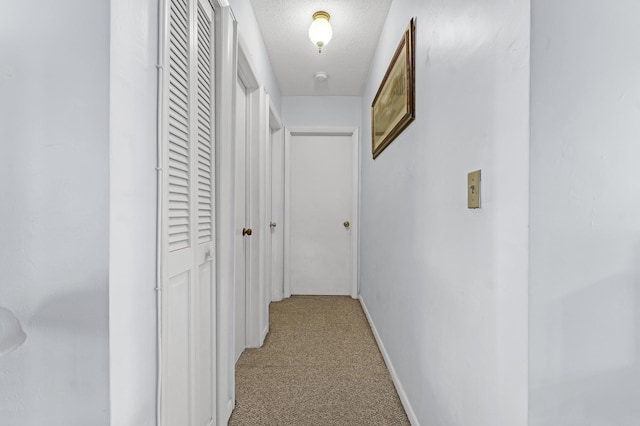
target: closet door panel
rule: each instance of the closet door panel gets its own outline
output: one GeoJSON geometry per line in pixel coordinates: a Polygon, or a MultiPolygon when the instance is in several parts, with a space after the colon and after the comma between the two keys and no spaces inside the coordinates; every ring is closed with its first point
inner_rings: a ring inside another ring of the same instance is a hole
{"type": "Polygon", "coordinates": [[[214,155],[215,149],[213,112],[215,79],[214,52],[214,11],[207,0],[166,0],[164,9],[163,68],[160,97],[161,105],[162,188],[160,200],[162,231],[161,239],[160,318],[161,335],[160,346],[161,376],[159,381],[161,404],[159,423],[164,426],[209,426],[215,417],[215,278],[214,155]]]}

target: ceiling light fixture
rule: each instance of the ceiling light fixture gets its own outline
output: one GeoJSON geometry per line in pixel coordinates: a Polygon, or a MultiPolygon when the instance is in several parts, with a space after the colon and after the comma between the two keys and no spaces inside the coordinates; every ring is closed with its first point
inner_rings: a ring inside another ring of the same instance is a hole
{"type": "Polygon", "coordinates": [[[308,33],[311,40],[318,48],[318,52],[321,53],[324,46],[328,44],[332,37],[332,29],[329,21],[330,17],[329,13],[322,11],[318,11],[313,14],[313,20],[308,33]]]}

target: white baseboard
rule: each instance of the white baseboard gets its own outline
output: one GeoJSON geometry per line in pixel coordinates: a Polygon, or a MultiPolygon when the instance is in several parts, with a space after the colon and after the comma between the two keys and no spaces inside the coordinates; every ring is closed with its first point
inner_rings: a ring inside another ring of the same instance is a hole
{"type": "Polygon", "coordinates": [[[412,426],[419,426],[418,420],[415,414],[401,383],[397,375],[382,341],[369,313],[362,296],[360,296],[359,299],[364,312],[374,336],[389,372],[399,397],[409,420],[412,426]]]}
{"type": "Polygon", "coordinates": [[[269,331],[269,325],[267,324],[263,330],[262,333],[261,337],[261,341],[260,345],[261,347],[264,343],[266,337],[269,331]]]}
{"type": "Polygon", "coordinates": [[[235,399],[230,399],[227,404],[226,408],[226,412],[223,418],[227,419],[222,424],[227,425],[234,409],[235,407],[235,399]]]}

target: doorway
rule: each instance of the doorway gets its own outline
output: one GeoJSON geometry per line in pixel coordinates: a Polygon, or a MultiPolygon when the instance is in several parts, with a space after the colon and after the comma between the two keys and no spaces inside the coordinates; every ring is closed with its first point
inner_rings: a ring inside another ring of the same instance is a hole
{"type": "Polygon", "coordinates": [[[357,205],[358,183],[358,135],[356,129],[334,129],[330,130],[288,130],[285,146],[285,297],[294,294],[319,295],[348,295],[357,298],[357,240],[358,212],[357,205]]]}
{"type": "Polygon", "coordinates": [[[267,244],[266,276],[268,280],[267,285],[267,307],[269,301],[282,301],[284,294],[284,166],[284,133],[282,127],[282,122],[273,104],[269,103],[269,148],[267,154],[267,199],[267,219],[269,226],[267,244]]]}
{"type": "Polygon", "coordinates": [[[235,321],[234,330],[234,351],[236,363],[246,346],[246,339],[247,313],[246,304],[247,282],[250,277],[247,263],[250,259],[249,240],[253,232],[248,225],[250,204],[247,174],[248,152],[247,145],[249,141],[247,123],[247,88],[239,77],[236,80],[236,105],[235,154],[236,158],[235,179],[235,220],[234,253],[235,265],[234,290],[235,321]]]}
{"type": "Polygon", "coordinates": [[[268,124],[266,120],[266,113],[268,109],[268,96],[257,78],[245,43],[239,33],[238,44],[235,119],[235,184],[234,265],[235,272],[234,287],[234,333],[235,337],[234,352],[236,361],[245,348],[256,348],[261,346],[268,331],[268,300],[265,289],[266,232],[269,228],[266,222],[266,161],[268,124]]]}

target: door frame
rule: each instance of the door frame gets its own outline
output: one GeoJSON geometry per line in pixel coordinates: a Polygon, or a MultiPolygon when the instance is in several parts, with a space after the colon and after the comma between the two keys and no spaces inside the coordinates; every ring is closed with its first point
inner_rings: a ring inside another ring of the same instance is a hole
{"type": "Polygon", "coordinates": [[[282,121],[270,97],[268,97],[269,110],[268,117],[269,126],[267,135],[268,141],[268,150],[265,161],[267,166],[266,175],[266,200],[267,204],[266,209],[265,223],[270,225],[265,231],[269,237],[265,240],[271,243],[267,247],[266,269],[265,274],[267,279],[266,286],[267,292],[265,296],[268,300],[266,301],[267,307],[271,301],[282,301],[284,293],[284,281],[276,282],[276,269],[284,270],[284,241],[283,236],[278,251],[282,253],[274,256],[273,237],[283,227],[284,209],[284,131],[282,121]],[[280,194],[278,206],[274,206],[273,200],[274,190],[280,194]],[[278,173],[278,187],[274,185],[274,173],[278,173]],[[281,155],[276,160],[273,156],[275,151],[281,155]],[[276,225],[271,229],[271,223],[276,225]]]}
{"type": "Polygon", "coordinates": [[[352,215],[351,228],[352,233],[351,246],[351,298],[358,299],[358,243],[359,213],[358,209],[359,203],[359,133],[357,127],[326,127],[322,128],[308,127],[285,128],[284,194],[284,297],[288,299],[291,295],[291,278],[290,269],[291,265],[290,240],[291,235],[289,219],[290,215],[291,181],[290,154],[291,140],[293,136],[350,136],[352,141],[353,162],[352,166],[353,180],[353,198],[351,208],[352,215]]]}
{"type": "Polygon", "coordinates": [[[215,45],[216,49],[217,76],[216,81],[216,151],[216,234],[217,294],[217,367],[216,371],[217,385],[217,424],[227,424],[235,404],[235,373],[234,350],[234,312],[233,308],[234,296],[234,254],[232,249],[234,243],[235,163],[234,124],[233,112],[235,108],[235,80],[237,76],[237,23],[229,6],[221,6],[221,1],[217,0],[220,13],[216,13],[217,40],[215,45]]]}
{"type": "MultiPolygon", "coordinates": [[[[250,140],[248,147],[249,162],[248,166],[249,200],[249,223],[245,225],[253,229],[253,234],[248,240],[249,248],[246,293],[246,314],[245,347],[250,348],[262,347],[268,328],[268,306],[265,306],[265,263],[266,243],[265,232],[266,224],[264,219],[266,215],[266,191],[265,187],[266,173],[267,132],[268,124],[267,115],[263,112],[268,111],[267,94],[252,63],[250,51],[242,33],[238,31],[238,48],[237,75],[245,86],[247,90],[247,135],[250,140]]],[[[236,224],[236,228],[243,228],[242,224],[236,224]]]]}

